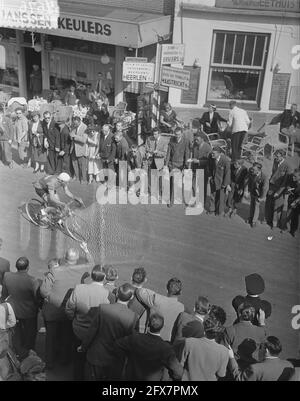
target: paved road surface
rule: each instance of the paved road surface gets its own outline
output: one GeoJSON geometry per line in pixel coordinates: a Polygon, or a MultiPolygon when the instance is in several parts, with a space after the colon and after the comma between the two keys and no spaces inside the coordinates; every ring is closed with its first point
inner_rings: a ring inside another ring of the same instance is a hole
{"type": "MultiPolygon", "coordinates": [[[[133,268],[141,264],[145,267],[148,273],[148,286],[162,293],[165,293],[165,284],[169,278],[176,276],[183,280],[183,289],[182,300],[188,307],[192,307],[194,298],[200,294],[208,297],[212,303],[220,305],[226,310],[228,317],[227,323],[231,325],[235,316],[230,302],[235,295],[244,293],[244,276],[254,272],[262,274],[266,282],[266,290],[264,297],[272,303],[273,314],[268,323],[269,332],[282,340],[284,349],[283,357],[297,357],[299,346],[299,334],[291,328],[291,310],[293,305],[300,304],[299,273],[299,241],[287,235],[276,234],[272,242],[267,240],[269,229],[264,225],[252,230],[241,218],[227,219],[204,215],[187,217],[182,206],[176,206],[169,210],[166,206],[138,207],[116,209],[118,216],[109,228],[112,232],[117,227],[126,233],[126,241],[117,239],[118,248],[130,249],[127,253],[117,252],[114,259],[107,250],[107,258],[118,266],[121,283],[129,279],[133,268]]],[[[41,277],[46,269],[46,262],[49,258],[62,255],[69,243],[62,235],[44,231],[40,232],[21,218],[17,211],[17,207],[32,195],[31,183],[38,178],[31,171],[16,166],[12,171],[0,165],[0,235],[4,240],[2,255],[10,260],[12,265],[18,256],[27,255],[31,263],[31,273],[41,277]]],[[[71,189],[82,197],[91,209],[95,200],[95,187],[72,182],[71,189]]],[[[69,377],[67,372],[64,370],[48,377],[57,379],[69,377]]],[[[95,249],[94,254],[99,257],[95,249]]]]}

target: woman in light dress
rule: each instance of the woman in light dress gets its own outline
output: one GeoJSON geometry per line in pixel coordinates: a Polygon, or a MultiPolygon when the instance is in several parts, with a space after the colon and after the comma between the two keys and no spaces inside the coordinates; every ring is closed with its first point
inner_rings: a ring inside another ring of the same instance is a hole
{"type": "Polygon", "coordinates": [[[99,168],[98,158],[99,148],[99,144],[100,136],[99,127],[94,125],[90,125],[87,130],[88,138],[87,142],[88,148],[88,183],[91,184],[94,180],[99,183],[99,176],[98,176],[100,171],[99,168]]]}

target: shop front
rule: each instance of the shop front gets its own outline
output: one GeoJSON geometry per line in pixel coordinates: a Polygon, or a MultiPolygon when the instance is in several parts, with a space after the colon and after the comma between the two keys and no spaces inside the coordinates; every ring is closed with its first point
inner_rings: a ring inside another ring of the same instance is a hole
{"type": "Polygon", "coordinates": [[[148,12],[143,12],[115,7],[103,6],[99,7],[95,4],[62,2],[58,1],[59,14],[55,28],[44,21],[43,27],[36,17],[32,19],[30,29],[26,28],[26,16],[15,11],[11,12],[12,21],[3,22],[0,31],[1,44],[6,50],[5,68],[0,69],[0,89],[5,90],[20,96],[31,97],[30,77],[34,64],[40,67],[42,74],[42,91],[56,89],[62,91],[66,90],[73,83],[82,88],[94,88],[98,78],[98,73],[101,72],[109,88],[109,100],[112,105],[124,100],[124,92],[133,93],[137,91],[133,86],[122,82],[122,64],[126,56],[145,56],[151,59],[155,58],[156,44],[159,38],[169,36],[170,30],[171,16],[148,12]],[[23,23],[26,29],[20,29],[23,23]]]}
{"type": "Polygon", "coordinates": [[[170,89],[169,99],[173,106],[183,108],[201,108],[210,103],[214,103],[220,108],[228,108],[229,100],[237,100],[245,109],[267,113],[280,111],[292,103],[300,101],[297,97],[300,79],[299,71],[292,67],[293,50],[299,43],[299,22],[300,4],[297,0],[281,1],[216,0],[203,0],[197,1],[191,0],[184,2],[177,2],[175,14],[173,43],[185,43],[185,67],[198,72],[193,84],[197,89],[197,93],[189,98],[179,91],[170,89]]]}

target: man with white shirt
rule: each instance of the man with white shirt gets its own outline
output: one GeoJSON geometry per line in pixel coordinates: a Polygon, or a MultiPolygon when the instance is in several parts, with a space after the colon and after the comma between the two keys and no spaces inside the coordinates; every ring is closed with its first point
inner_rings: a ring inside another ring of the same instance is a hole
{"type": "Polygon", "coordinates": [[[241,157],[241,150],[243,141],[248,131],[251,121],[246,111],[238,107],[236,101],[231,101],[229,104],[230,111],[229,116],[228,125],[232,131],[231,141],[232,153],[232,160],[233,162],[241,157]]]}

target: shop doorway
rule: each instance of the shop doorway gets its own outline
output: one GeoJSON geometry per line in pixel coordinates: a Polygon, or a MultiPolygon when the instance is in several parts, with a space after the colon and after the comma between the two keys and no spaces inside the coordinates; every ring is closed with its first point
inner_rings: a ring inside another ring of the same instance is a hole
{"type": "Polygon", "coordinates": [[[41,62],[41,52],[36,52],[33,48],[27,47],[25,49],[24,47],[25,55],[26,78],[27,90],[27,94],[28,98],[33,98],[34,94],[35,95],[41,94],[42,90],[42,85],[41,62]],[[31,80],[31,75],[33,72],[33,65],[39,66],[39,72],[34,72],[34,78],[35,79],[31,80]]]}

